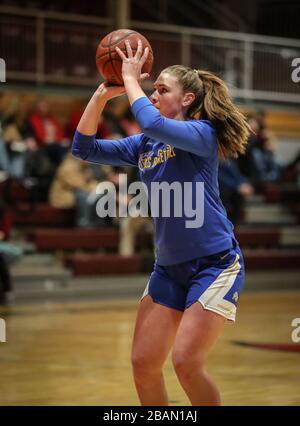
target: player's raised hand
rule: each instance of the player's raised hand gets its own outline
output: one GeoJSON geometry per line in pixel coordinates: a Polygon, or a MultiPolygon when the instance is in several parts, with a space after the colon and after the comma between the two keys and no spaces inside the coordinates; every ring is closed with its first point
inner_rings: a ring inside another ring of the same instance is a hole
{"type": "Polygon", "coordinates": [[[142,73],[141,70],[147,59],[149,54],[149,49],[150,48],[146,47],[143,52],[142,44],[141,40],[138,40],[138,46],[135,55],[133,55],[131,45],[129,40],[125,41],[127,56],[126,56],[123,51],[116,47],[116,50],[123,62],[122,65],[122,74],[123,80],[130,78],[135,79],[139,81],[143,80],[149,77],[149,73],[142,73]]]}

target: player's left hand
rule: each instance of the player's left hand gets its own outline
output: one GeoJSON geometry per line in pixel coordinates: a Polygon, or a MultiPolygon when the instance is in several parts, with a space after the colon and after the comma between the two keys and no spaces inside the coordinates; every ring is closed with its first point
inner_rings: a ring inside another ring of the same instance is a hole
{"type": "Polygon", "coordinates": [[[129,78],[135,79],[139,81],[143,80],[149,77],[149,73],[142,73],[142,68],[147,59],[149,53],[149,49],[150,48],[146,47],[143,52],[141,40],[138,40],[138,46],[135,55],[133,55],[131,45],[129,40],[125,40],[126,49],[127,53],[127,57],[117,46],[116,50],[123,62],[122,67],[122,76],[124,81],[129,78]]]}

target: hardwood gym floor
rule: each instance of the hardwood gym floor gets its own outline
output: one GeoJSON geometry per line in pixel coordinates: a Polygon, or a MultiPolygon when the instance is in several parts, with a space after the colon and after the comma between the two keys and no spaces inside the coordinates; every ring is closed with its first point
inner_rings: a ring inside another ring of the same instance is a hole
{"type": "MultiPolygon", "coordinates": [[[[0,317],[5,318],[7,330],[7,343],[0,343],[0,405],[139,405],[131,375],[130,356],[131,342],[136,312],[137,300],[99,300],[70,303],[43,303],[28,305],[17,305],[0,309],[0,317]]],[[[236,324],[228,323],[206,366],[220,386],[223,405],[300,405],[300,362],[299,343],[293,343],[291,337],[292,330],[291,323],[293,318],[300,318],[300,292],[268,292],[244,293],[241,299],[236,324]],[[236,340],[245,343],[267,343],[286,344],[296,351],[267,350],[236,344],[236,340]]],[[[170,405],[189,405],[188,400],[178,383],[169,358],[164,369],[169,393],[170,405]]]]}

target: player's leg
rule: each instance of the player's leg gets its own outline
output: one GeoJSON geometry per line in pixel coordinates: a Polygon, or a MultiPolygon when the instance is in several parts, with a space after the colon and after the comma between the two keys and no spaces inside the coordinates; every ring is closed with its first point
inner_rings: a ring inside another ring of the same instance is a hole
{"type": "Polygon", "coordinates": [[[176,333],[185,308],[187,290],[183,289],[170,278],[167,268],[156,264],[147,285],[140,304],[137,318],[133,342],[132,357],[132,361],[134,377],[137,390],[142,405],[168,405],[167,396],[162,373],[162,367],[173,344],[176,333]]]}
{"type": "Polygon", "coordinates": [[[172,357],[175,370],[179,380],[182,386],[190,400],[192,405],[220,405],[220,395],[217,387],[212,379],[207,373],[204,367],[205,362],[209,354],[216,342],[226,320],[227,319],[218,314],[204,309],[200,303],[196,302],[185,311],[176,336],[172,357]]]}
{"type": "Polygon", "coordinates": [[[199,265],[198,271],[194,276],[188,293],[185,311],[176,336],[173,353],[173,363],[178,377],[192,404],[197,405],[220,405],[220,395],[216,386],[205,370],[204,365],[209,354],[216,342],[226,320],[235,320],[236,306],[244,279],[244,270],[242,254],[237,246],[223,254],[211,256],[199,265]]]}
{"type": "Polygon", "coordinates": [[[154,302],[148,294],[140,303],[135,328],[132,352],[132,364],[135,383],[139,398],[142,405],[158,405],[156,406],[168,405],[168,400],[162,370],[163,365],[171,348],[182,316],[182,312],[159,304],[154,302]]]}

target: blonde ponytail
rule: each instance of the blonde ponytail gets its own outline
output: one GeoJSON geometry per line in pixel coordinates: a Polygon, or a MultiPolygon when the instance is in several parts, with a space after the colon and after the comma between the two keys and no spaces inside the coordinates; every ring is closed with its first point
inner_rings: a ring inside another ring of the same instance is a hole
{"type": "Polygon", "coordinates": [[[193,69],[179,65],[175,65],[167,68],[163,71],[171,74],[175,76],[182,87],[184,93],[191,92],[195,93],[195,99],[187,112],[187,119],[191,119],[210,120],[215,127],[216,131],[219,148],[220,158],[235,157],[245,152],[246,147],[250,131],[250,128],[245,117],[242,113],[232,101],[227,87],[224,81],[214,74],[207,71],[193,69]]]}

